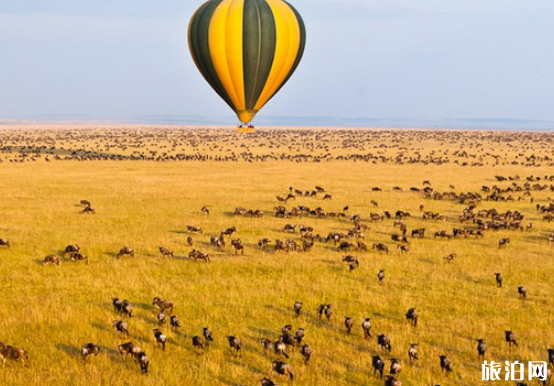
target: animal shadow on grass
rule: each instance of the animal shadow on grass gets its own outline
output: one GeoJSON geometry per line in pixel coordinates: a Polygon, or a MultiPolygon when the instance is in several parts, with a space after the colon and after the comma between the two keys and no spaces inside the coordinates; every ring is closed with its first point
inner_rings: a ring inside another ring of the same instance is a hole
{"type": "Polygon", "coordinates": [[[190,233],[184,230],[172,230],[169,232],[179,234],[187,234],[190,233]]]}
{"type": "Polygon", "coordinates": [[[104,252],[101,254],[106,255],[112,258],[117,259],[118,253],[117,253],[111,251],[107,252],[104,252]]]}
{"type": "Polygon", "coordinates": [[[69,356],[74,357],[82,357],[82,355],[79,347],[71,346],[64,344],[56,344],[56,349],[57,349],[64,352],[69,356]]]}

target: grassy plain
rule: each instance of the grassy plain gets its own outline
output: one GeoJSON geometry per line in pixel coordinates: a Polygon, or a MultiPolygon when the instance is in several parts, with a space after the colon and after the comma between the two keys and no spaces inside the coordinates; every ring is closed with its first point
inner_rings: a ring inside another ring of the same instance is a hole
{"type": "Polygon", "coordinates": [[[480,192],[482,185],[508,187],[513,181],[497,182],[494,175],[522,177],[516,183],[523,186],[526,177],[554,174],[548,137],[527,137],[512,133],[489,134],[453,132],[378,132],[321,130],[272,132],[240,137],[228,130],[193,131],[196,141],[181,138],[192,129],[172,128],[169,140],[162,129],[132,128],[123,136],[121,128],[74,130],[68,140],[67,129],[29,129],[18,139],[22,129],[3,129],[0,171],[0,237],[11,241],[12,248],[0,247],[0,341],[29,351],[29,367],[8,361],[0,373],[2,385],[256,385],[266,375],[282,386],[290,381],[270,373],[275,354],[262,352],[260,338],[278,339],[282,326],[305,327],[307,342],[315,353],[306,367],[297,348],[285,362],[292,364],[296,385],[383,385],[371,369],[371,356],[378,353],[389,362],[377,345],[376,335],[384,333],[392,338],[392,356],[402,360],[402,385],[489,385],[481,380],[481,361],[477,359],[476,338],[487,338],[487,360],[546,360],[546,349],[554,346],[552,283],[554,248],[547,243],[553,224],[544,221],[535,204],[548,205],[552,191],[513,192],[514,201],[482,201],[476,209],[519,210],[533,226],[532,231],[487,231],[484,238],[432,239],[435,231],[465,226],[456,219],[467,205],[454,200],[431,200],[409,190],[428,179],[437,192],[480,192]],[[303,205],[338,212],[349,204],[349,214],[358,214],[372,229],[365,232],[367,243],[385,242],[391,253],[353,252],[360,259],[360,267],[349,273],[333,243],[316,243],[311,252],[260,251],[256,244],[262,237],[300,240],[299,234],[287,235],[280,232],[285,223],[311,225],[319,235],[352,229],[352,222],[343,218],[274,218],[272,208],[279,204],[274,196],[287,194],[289,186],[310,191],[317,185],[325,188],[334,199],[298,197],[285,206],[303,205]],[[107,154],[131,154],[131,147],[120,145],[127,138],[135,152],[182,150],[186,154],[226,155],[249,151],[249,155],[234,161],[56,160],[52,157],[99,146],[107,154]],[[135,307],[135,315],[128,319],[131,340],[141,346],[152,360],[149,373],[142,376],[138,365],[120,356],[116,345],[128,340],[117,335],[110,322],[118,318],[111,304],[111,297],[127,298],[135,307]],[[412,240],[410,253],[400,254],[390,237],[396,230],[391,219],[370,224],[368,213],[402,210],[411,212],[412,217],[405,220],[409,230],[425,226],[426,238],[412,240]],[[156,345],[151,329],[156,327],[157,312],[151,304],[154,296],[174,300],[183,327],[176,333],[163,326],[169,340],[165,353],[156,345]],[[209,237],[233,225],[246,248],[244,256],[236,256],[229,245],[223,252],[208,245],[209,237]],[[91,263],[72,263],[62,257],[60,267],[40,265],[45,255],[60,252],[68,244],[79,244],[91,263]],[[300,162],[280,155],[301,154],[341,156],[356,153],[392,157],[392,161],[340,159],[300,162]],[[195,248],[211,253],[210,265],[188,260],[187,224],[203,227],[204,235],[193,235],[195,248]],[[191,338],[206,326],[213,330],[216,342],[202,355],[192,349],[191,338]],[[101,346],[101,354],[84,362],[78,349],[89,340],[101,346]],[[322,303],[332,303],[335,314],[330,322],[318,320],[315,308],[322,303]],[[262,219],[235,217],[232,213],[238,206],[265,211],[262,219]],[[244,352],[237,358],[229,352],[226,335],[241,337],[244,352]],[[411,342],[419,343],[420,362],[410,368],[406,352],[411,342]],[[24,150],[15,147],[18,141],[35,150],[35,161],[15,162],[24,150]],[[446,223],[423,219],[418,206],[448,216],[446,223]],[[445,353],[455,365],[453,374],[442,375],[438,357],[445,353]],[[403,314],[412,306],[420,313],[418,328],[408,326],[403,314]],[[365,317],[372,317],[373,340],[365,342],[360,325],[365,317]],[[508,352],[503,330],[514,330],[520,347],[508,352]],[[448,162],[393,162],[396,155],[423,159],[448,158],[448,162]],[[88,198],[96,209],[96,215],[80,214],[79,200],[88,198]],[[134,247],[136,258],[114,258],[123,245],[134,247]],[[291,308],[296,299],[305,302],[302,316],[296,319],[291,308]],[[354,332],[348,336],[343,325],[345,315],[355,318],[354,332]],[[175,251],[175,259],[159,257],[158,247],[162,245],[175,251]],[[50,162],[36,152],[40,142],[48,145],[50,162]],[[503,272],[504,288],[496,289],[493,272],[503,272]],[[528,286],[528,300],[519,300],[517,285],[528,286]],[[498,250],[497,241],[504,236],[512,239],[507,248],[498,250]],[[376,275],[380,268],[386,270],[385,284],[379,287],[376,275]],[[254,160],[254,155],[275,154],[281,159],[254,160]],[[370,137],[367,141],[344,142],[347,136],[370,137]],[[449,265],[442,257],[455,251],[457,258],[449,265]],[[199,211],[205,204],[211,211],[209,217],[199,211]],[[470,156],[454,154],[464,149],[470,156]]]}

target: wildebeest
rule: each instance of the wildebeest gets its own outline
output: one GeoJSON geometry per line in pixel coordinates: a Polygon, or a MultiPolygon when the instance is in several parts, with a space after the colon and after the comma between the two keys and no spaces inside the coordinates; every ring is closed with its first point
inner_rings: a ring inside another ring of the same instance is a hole
{"type": "Polygon", "coordinates": [[[235,352],[236,356],[237,355],[240,353],[241,347],[241,342],[239,338],[232,336],[227,336],[231,352],[234,348],[235,352]]]}
{"type": "Polygon", "coordinates": [[[520,297],[524,300],[525,300],[527,296],[527,292],[528,292],[526,287],[524,286],[518,286],[518,293],[520,297]]]}
{"type": "Polygon", "coordinates": [[[444,260],[448,262],[449,263],[450,263],[456,258],[457,254],[456,253],[452,253],[446,256],[444,256],[444,260]]]}
{"type": "Polygon", "coordinates": [[[297,225],[289,224],[287,224],[283,227],[282,232],[295,233],[297,225]]]}
{"type": "Polygon", "coordinates": [[[312,354],[313,354],[313,350],[306,344],[304,344],[301,348],[301,353],[304,358],[304,361],[305,365],[307,364],[310,359],[312,354]]]}
{"type": "Polygon", "coordinates": [[[279,386],[276,384],[270,379],[266,377],[265,377],[260,381],[261,385],[262,386],[279,386]]]}
{"type": "Polygon", "coordinates": [[[406,245],[401,244],[397,245],[397,249],[401,252],[399,253],[405,253],[409,252],[410,249],[409,248],[407,245],[406,245]]]}
{"type": "Polygon", "coordinates": [[[364,339],[368,339],[372,337],[371,332],[371,318],[367,317],[361,325],[364,333],[364,339]]]}
{"type": "Polygon", "coordinates": [[[502,286],[503,278],[501,274],[501,273],[496,272],[498,273],[495,273],[496,283],[498,288],[501,288],[502,286]]]}
{"type": "Polygon", "coordinates": [[[390,370],[389,371],[391,375],[396,375],[400,373],[401,371],[401,365],[398,359],[394,358],[389,359],[391,360],[390,370]]]}
{"type": "Polygon", "coordinates": [[[209,342],[213,342],[214,340],[212,335],[212,331],[207,327],[204,327],[203,330],[203,335],[206,341],[206,344],[209,344],[209,342]]]}
{"type": "Polygon", "coordinates": [[[189,254],[189,258],[193,259],[195,261],[201,260],[206,262],[210,262],[210,259],[209,254],[198,250],[193,249],[189,254]]]}
{"type": "Polygon", "coordinates": [[[78,252],[74,252],[70,254],[70,259],[72,262],[81,261],[85,261],[85,264],[89,265],[88,264],[88,256],[78,252]]]}
{"type": "Polygon", "coordinates": [[[332,309],[331,308],[331,304],[327,304],[325,309],[324,313],[326,317],[327,321],[329,321],[333,313],[332,309]]]}
{"type": "Polygon", "coordinates": [[[95,212],[95,208],[94,208],[89,205],[90,206],[86,206],[81,212],[82,213],[89,213],[94,214],[95,212]]]}
{"type": "Polygon", "coordinates": [[[368,249],[367,244],[363,242],[357,242],[357,247],[359,251],[366,251],[367,253],[368,249]]]}
{"type": "Polygon", "coordinates": [[[405,236],[400,235],[396,234],[393,234],[391,237],[391,239],[392,241],[401,242],[409,244],[409,241],[407,237],[405,236]]]}
{"type": "MultiPolygon", "coordinates": [[[[119,312],[119,314],[126,314],[130,317],[132,317],[132,313],[133,309],[132,305],[130,304],[128,300],[124,299],[120,304],[120,306],[118,310],[119,312]]],[[[115,307],[115,303],[113,303],[114,305],[115,307]]]]}
{"type": "Polygon", "coordinates": [[[510,349],[512,344],[514,344],[517,348],[518,346],[515,335],[512,331],[508,330],[506,330],[505,333],[505,339],[509,346],[510,349]]]}
{"type": "Polygon", "coordinates": [[[188,246],[192,246],[193,244],[193,240],[192,236],[188,236],[187,239],[187,244],[188,246]]]}
{"type": "Polygon", "coordinates": [[[170,257],[174,258],[174,254],[173,251],[162,246],[160,246],[159,248],[160,254],[161,252],[162,257],[170,257]]]}
{"type": "Polygon", "coordinates": [[[117,255],[118,260],[119,259],[125,255],[127,255],[133,257],[135,256],[134,251],[132,248],[125,246],[123,247],[122,247],[117,255]]]}
{"type": "Polygon", "coordinates": [[[417,327],[418,317],[418,315],[415,308],[410,308],[405,315],[406,319],[414,326],[412,327],[417,327]]]}
{"type": "Polygon", "coordinates": [[[198,348],[204,350],[204,339],[201,337],[197,335],[192,338],[192,343],[194,348],[198,348]]]}
{"type": "Polygon", "coordinates": [[[487,350],[487,347],[485,343],[485,339],[477,339],[478,344],[477,349],[478,353],[478,357],[481,358],[482,356],[483,360],[485,358],[485,354],[487,350]]]}
{"type": "Polygon", "coordinates": [[[354,249],[355,249],[355,244],[346,241],[342,241],[337,248],[338,251],[348,251],[354,249]]]}
{"type": "Polygon", "coordinates": [[[159,297],[154,297],[153,300],[152,305],[159,309],[160,311],[164,311],[169,310],[169,313],[173,313],[174,301],[170,300],[166,300],[159,297]]]}
{"type": "Polygon", "coordinates": [[[377,250],[381,252],[384,252],[389,253],[389,249],[387,245],[383,243],[375,243],[372,245],[372,249],[377,250]]]}
{"type": "Polygon", "coordinates": [[[166,320],[166,317],[165,312],[163,309],[162,312],[161,310],[157,316],[158,324],[158,325],[162,325],[165,324],[166,320]]]}
{"type": "Polygon", "coordinates": [[[285,351],[286,349],[286,344],[284,343],[284,339],[282,335],[276,342],[273,342],[273,344],[274,352],[277,354],[281,354],[287,358],[288,360],[289,356],[285,351]]]}
{"type": "Polygon", "coordinates": [[[153,329],[154,335],[155,338],[157,342],[161,344],[162,348],[162,350],[165,350],[165,345],[167,340],[167,336],[160,330],[156,328],[157,329],[153,329]]]}
{"type": "Polygon", "coordinates": [[[402,383],[391,375],[387,375],[385,379],[385,386],[402,386],[402,383]]]}
{"type": "Polygon", "coordinates": [[[347,333],[350,334],[354,323],[352,318],[350,317],[345,317],[345,326],[347,330],[347,333]]]}
{"type": "Polygon", "coordinates": [[[316,308],[318,315],[319,319],[321,319],[324,313],[326,306],[326,304],[321,304],[316,308]]]}
{"type": "Polygon", "coordinates": [[[18,360],[25,366],[28,361],[28,355],[25,349],[13,347],[9,345],[5,345],[0,341],[0,359],[3,365],[5,364],[6,360],[18,360]]]}
{"type": "Polygon", "coordinates": [[[113,327],[119,332],[127,336],[129,336],[129,334],[128,327],[129,329],[128,323],[125,322],[121,320],[114,320],[112,323],[113,327]]]}
{"type": "Polygon", "coordinates": [[[425,232],[425,228],[419,228],[421,229],[416,229],[412,230],[411,235],[413,237],[418,236],[420,238],[424,238],[425,232]]]}
{"type": "Polygon", "coordinates": [[[206,213],[204,214],[209,215],[210,213],[209,208],[208,210],[207,206],[203,206],[201,209],[201,212],[206,213]]]}
{"type": "Polygon", "coordinates": [[[385,270],[383,269],[381,269],[377,275],[379,281],[379,285],[382,285],[385,277],[385,270]]]}
{"type": "Polygon", "coordinates": [[[236,239],[231,241],[231,245],[233,246],[235,250],[235,254],[239,254],[238,253],[240,250],[241,254],[244,254],[244,247],[240,239],[236,239]]]}
{"type": "Polygon", "coordinates": [[[78,253],[80,250],[80,246],[76,244],[74,245],[67,245],[64,250],[64,257],[66,257],[68,256],[72,253],[78,253]]]}
{"type": "Polygon", "coordinates": [[[293,306],[295,314],[297,317],[299,316],[303,305],[303,303],[299,301],[296,301],[293,306]]]}
{"type": "Polygon", "coordinates": [[[440,360],[441,372],[447,371],[447,373],[453,371],[451,361],[444,355],[440,355],[440,360]]]}
{"type": "Polygon", "coordinates": [[[377,338],[377,342],[379,346],[381,346],[382,349],[388,353],[390,353],[391,349],[392,349],[391,345],[391,341],[389,337],[384,334],[380,334],[377,338]]]}
{"type": "Polygon", "coordinates": [[[508,238],[503,238],[498,241],[498,248],[505,247],[510,243],[510,239],[508,238]]]}
{"type": "Polygon", "coordinates": [[[179,318],[175,315],[172,315],[170,318],[170,324],[174,330],[176,330],[181,327],[180,324],[179,318]]]}
{"type": "Polygon", "coordinates": [[[89,206],[91,206],[91,202],[89,200],[83,199],[81,200],[80,201],[80,205],[89,206]]]}
{"type": "Polygon", "coordinates": [[[118,349],[121,355],[125,355],[126,356],[129,354],[133,355],[139,353],[143,351],[142,348],[135,344],[131,342],[127,342],[122,344],[118,345],[118,349]]]}
{"type": "Polygon", "coordinates": [[[291,381],[295,380],[294,379],[294,375],[293,375],[291,366],[289,364],[279,361],[273,361],[272,364],[272,370],[281,375],[287,375],[289,376],[291,381]]]}
{"type": "Polygon", "coordinates": [[[54,255],[47,255],[44,259],[42,265],[44,266],[48,264],[55,264],[59,266],[59,260],[58,256],[54,255]]]}
{"type": "Polygon", "coordinates": [[[264,238],[260,240],[259,239],[258,244],[259,248],[263,250],[268,245],[271,243],[271,240],[267,238],[264,238]]]}
{"type": "Polygon", "coordinates": [[[383,377],[383,373],[385,366],[385,362],[381,359],[379,355],[374,355],[372,358],[372,365],[374,369],[374,374],[377,372],[379,372],[379,378],[382,379],[383,377]]]}
{"type": "Polygon", "coordinates": [[[418,344],[414,343],[410,343],[410,347],[408,353],[408,354],[410,361],[410,365],[414,365],[412,364],[419,359],[417,353],[417,348],[418,344]]]}
{"type": "Polygon", "coordinates": [[[202,234],[203,232],[202,228],[200,227],[189,225],[186,226],[188,232],[191,233],[198,233],[202,234]]]}
{"type": "Polygon", "coordinates": [[[147,373],[150,360],[144,352],[140,352],[136,354],[133,354],[133,357],[139,364],[143,373],[147,373]]]}
{"type": "Polygon", "coordinates": [[[5,246],[9,248],[11,247],[11,245],[10,241],[9,241],[5,239],[0,238],[0,246],[5,246]]]}
{"type": "Polygon", "coordinates": [[[100,347],[99,346],[92,343],[87,343],[87,344],[81,347],[81,353],[84,361],[85,360],[86,360],[88,356],[96,356],[98,355],[100,351],[100,347]]]}

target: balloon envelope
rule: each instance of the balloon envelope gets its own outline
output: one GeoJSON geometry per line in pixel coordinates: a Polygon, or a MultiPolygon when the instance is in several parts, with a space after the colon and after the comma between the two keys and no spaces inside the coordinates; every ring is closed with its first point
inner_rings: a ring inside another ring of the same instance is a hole
{"type": "Polygon", "coordinates": [[[300,62],[304,50],[306,34],[304,24],[299,14],[290,4],[282,0],[209,0],[198,8],[190,21],[188,31],[188,41],[191,54],[199,70],[210,85],[235,112],[242,123],[250,122],[259,110],[274,96],[290,77],[300,62]]]}

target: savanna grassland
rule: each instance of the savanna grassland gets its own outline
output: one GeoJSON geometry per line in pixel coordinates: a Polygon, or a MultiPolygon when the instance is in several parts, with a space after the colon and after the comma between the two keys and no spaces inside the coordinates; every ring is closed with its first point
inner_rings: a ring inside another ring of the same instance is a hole
{"type": "Polygon", "coordinates": [[[167,127],[20,127],[0,129],[0,238],[10,241],[11,247],[0,247],[0,342],[28,350],[28,366],[8,360],[0,373],[1,385],[258,385],[264,376],[283,386],[291,380],[271,372],[272,361],[281,360],[291,365],[296,386],[384,385],[373,372],[371,356],[379,354],[385,361],[387,375],[391,357],[400,359],[403,371],[396,377],[405,385],[483,385],[476,338],[487,339],[487,360],[547,360],[547,349],[554,347],[553,306],[554,247],[548,240],[554,226],[536,206],[548,208],[554,195],[554,164],[553,134],[533,133],[385,130],[263,129],[252,135],[237,135],[234,130],[167,127]],[[367,243],[369,250],[338,251],[334,242],[316,239],[311,251],[274,251],[275,239],[302,241],[300,232],[282,233],[285,224],[311,226],[323,240],[331,232],[345,233],[354,228],[353,215],[370,228],[362,231],[364,238],[342,240],[367,243]],[[315,352],[306,366],[298,348],[288,348],[290,359],[263,350],[260,339],[277,340],[285,324],[305,328],[305,341],[315,352]],[[518,211],[524,216],[520,227],[482,230],[484,237],[433,238],[435,232],[445,230],[451,236],[453,228],[479,229],[474,221],[459,222],[463,210],[470,207],[475,220],[502,224],[504,213],[518,211]],[[154,339],[158,310],[151,304],[154,296],[173,300],[182,327],[175,333],[167,323],[160,328],[169,336],[165,352],[154,339]],[[139,365],[119,353],[117,345],[130,340],[142,347],[151,361],[147,374],[141,374],[139,365]],[[245,249],[244,255],[236,255],[227,238],[224,249],[209,245],[210,237],[234,225],[245,249]],[[390,235],[401,234],[394,215],[399,210],[412,214],[402,220],[406,225],[410,252],[400,253],[390,235]],[[193,348],[191,339],[209,325],[216,340],[204,352],[193,348]],[[282,204],[289,213],[294,207],[320,208],[318,217],[307,212],[290,218],[276,218],[274,208],[282,204]],[[61,253],[67,244],[78,244],[90,263],[72,262],[61,253]],[[119,316],[111,304],[113,298],[128,299],[134,308],[133,317],[119,316]],[[87,341],[100,345],[100,354],[84,361],[79,350],[87,341]],[[187,257],[192,248],[210,253],[211,263],[195,262],[187,257]],[[242,354],[235,357],[226,341],[229,334],[242,339],[242,354]],[[317,317],[316,306],[331,303],[334,314],[329,321],[317,317]],[[119,335],[111,322],[121,318],[129,324],[130,338],[119,335]],[[389,356],[376,344],[379,333],[391,337],[392,350],[389,356]],[[410,367],[407,353],[411,343],[418,343],[419,362],[410,367]],[[233,215],[237,207],[265,212],[262,218],[233,215]],[[447,355],[453,365],[453,373],[442,374],[438,355],[447,355]],[[405,320],[405,313],[415,306],[420,318],[415,329],[405,320]],[[520,347],[509,350],[503,331],[513,330],[520,347]],[[351,271],[341,260],[347,253],[358,257],[359,267],[351,271]],[[365,341],[360,323],[370,316],[373,338],[365,341]],[[45,255],[58,254],[61,265],[41,266],[45,255]],[[298,195],[294,189],[311,192],[318,185],[326,190],[312,198],[298,195]],[[136,256],[116,258],[123,245],[133,248],[136,256]],[[343,324],[346,316],[354,318],[354,329],[349,336],[343,324]],[[90,200],[95,214],[82,213],[82,199],[90,200]],[[382,215],[388,210],[393,218],[371,222],[370,213],[382,215]],[[158,247],[173,249],[175,258],[161,258],[158,247]],[[373,243],[387,243],[389,254],[370,249],[373,243]],[[483,210],[496,209],[500,217],[476,217],[483,210]],[[425,238],[411,238],[411,229],[426,228],[425,238]],[[291,186],[296,197],[283,204],[275,196],[286,197],[291,186]],[[445,219],[423,219],[423,210],[442,215],[445,219]],[[304,302],[299,318],[293,314],[294,301],[304,302]],[[187,224],[203,228],[203,234],[187,233],[187,224]],[[502,272],[504,287],[496,287],[494,272],[502,272]],[[264,251],[257,246],[262,237],[273,241],[264,251]],[[527,300],[520,299],[517,286],[528,287],[527,300]],[[376,278],[380,268],[387,272],[382,286],[376,278]],[[499,250],[498,241],[507,236],[511,243],[499,250]],[[443,258],[452,252],[457,254],[450,264],[443,258]],[[442,199],[433,199],[434,192],[440,192],[442,199]],[[421,189],[433,188],[427,197],[421,189]],[[206,205],[209,215],[199,210],[206,205]],[[333,199],[322,200],[327,192],[333,199]]]}

